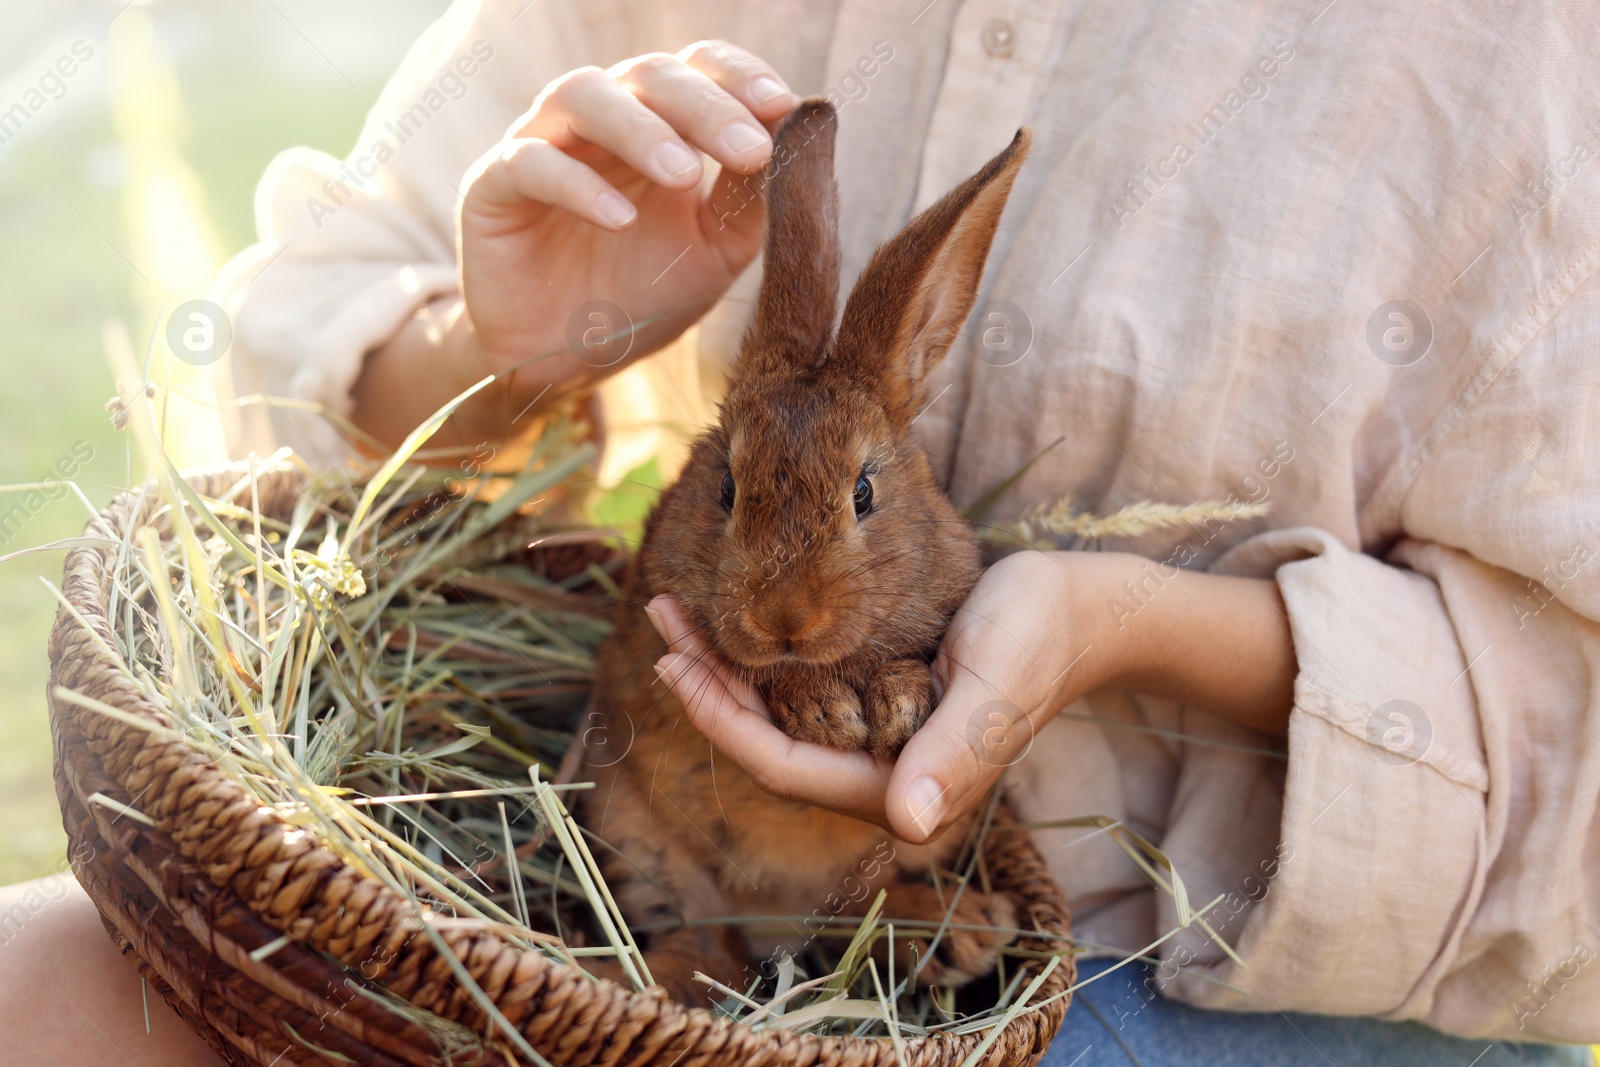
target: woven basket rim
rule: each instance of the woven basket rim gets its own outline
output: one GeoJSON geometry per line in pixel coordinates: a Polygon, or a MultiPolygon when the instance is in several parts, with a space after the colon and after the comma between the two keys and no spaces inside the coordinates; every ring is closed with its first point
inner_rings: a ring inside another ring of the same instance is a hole
{"type": "MultiPolygon", "coordinates": [[[[153,821],[157,837],[269,927],[341,962],[376,986],[477,1031],[502,1047],[504,1034],[455,986],[451,963],[440,956],[428,935],[414,928],[415,905],[402,894],[352,868],[337,854],[255,801],[243,786],[182,738],[164,711],[146,701],[106,649],[115,647],[106,604],[115,547],[89,544],[72,547],[65,560],[64,601],[51,635],[50,714],[77,731],[131,806],[153,821]],[[148,729],[56,698],[57,685],[78,691],[150,725],[148,729]]],[[[522,1036],[554,1063],[573,1056],[571,1029],[586,1030],[600,1046],[627,1046],[628,1056],[584,1055],[571,1062],[645,1062],[644,1049],[684,1048],[683,1063],[767,1063],[892,1064],[900,1061],[888,1038],[821,1037],[782,1030],[755,1030],[651,992],[637,992],[589,975],[508,940],[496,930],[452,926],[437,930],[445,945],[522,1036]]],[[[1014,1019],[990,1045],[983,1063],[1018,1063],[1041,1055],[1066,1008],[1066,999],[1014,1019]]],[[[998,884],[1035,917],[1035,929],[1057,938],[1071,933],[1065,899],[1028,842],[1034,866],[1016,885],[998,884]]],[[[147,523],[158,493],[149,486],[120,494],[87,527],[86,534],[112,538],[147,523]]],[[[904,1040],[905,1063],[925,1066],[961,1062],[985,1035],[943,1033],[904,1040]]],[[[250,467],[237,464],[184,475],[196,493],[249,506],[252,492],[250,467]]],[[[282,463],[255,472],[255,490],[266,513],[269,500],[296,496],[307,478],[299,468],[282,463]]],[[[1069,955],[1035,994],[1040,998],[1065,990],[1076,971],[1069,955]]],[[[58,783],[75,757],[57,729],[58,783]]],[[[64,785],[58,785],[64,816],[75,797],[64,785]]],[[[995,838],[1027,840],[1024,833],[1005,833],[995,838]]],[[[1034,940],[1032,948],[1051,948],[1053,942],[1034,940]]],[[[145,832],[132,821],[122,833],[145,832]]],[[[84,870],[78,877],[95,896],[84,870]]]]}

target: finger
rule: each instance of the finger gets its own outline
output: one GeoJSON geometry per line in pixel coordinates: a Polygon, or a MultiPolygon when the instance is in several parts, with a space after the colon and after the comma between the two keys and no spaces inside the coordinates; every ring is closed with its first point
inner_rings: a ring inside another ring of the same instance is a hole
{"type": "Polygon", "coordinates": [[[703,656],[724,679],[724,684],[741,704],[767,717],[768,711],[764,699],[756,687],[725,667],[711,649],[697,627],[689,621],[678,598],[659,595],[646,607],[646,611],[658,633],[668,645],[670,651],[699,658],[703,656]]]}
{"type": "Polygon", "coordinates": [[[682,653],[664,657],[658,665],[659,674],[681,701],[691,721],[721,753],[734,761],[759,788],[773,795],[836,811],[888,828],[884,812],[884,795],[890,768],[862,751],[846,752],[792,739],[755,711],[736,700],[709,661],[682,653]]]}
{"type": "Polygon", "coordinates": [[[542,138],[567,151],[589,143],[606,149],[642,175],[669,189],[688,189],[698,182],[704,170],[699,154],[672,129],[671,125],[605,72],[593,67],[576,70],[550,83],[540,95],[526,121],[513,136],[542,138]]]}
{"type": "Polygon", "coordinates": [[[677,58],[691,68],[711,79],[741,102],[762,122],[773,122],[787,114],[796,102],[796,98],[782,77],[769,65],[749,52],[725,41],[705,39],[677,52],[677,58]]]}
{"type": "Polygon", "coordinates": [[[896,763],[886,790],[885,809],[892,829],[905,840],[919,843],[934,837],[986,793],[1006,767],[1021,759],[1032,744],[1032,722],[1021,709],[970,674],[960,673],[923,726],[908,741],[896,763]]]}
{"type": "Polygon", "coordinates": [[[602,228],[615,231],[629,227],[638,215],[632,203],[594,170],[540,138],[506,142],[469,177],[465,195],[466,204],[490,215],[515,209],[530,201],[559,207],[602,228]]]}
{"type": "Polygon", "coordinates": [[[952,661],[950,652],[942,642],[931,667],[931,681],[936,705],[943,701],[946,691],[952,666],[952,661]]]}
{"type": "Polygon", "coordinates": [[[717,669],[714,659],[708,655],[683,652],[662,656],[654,666],[656,674],[676,695],[695,724],[710,736],[716,726],[728,718],[751,716],[766,722],[761,710],[742,701],[727,684],[726,675],[717,669]]]}
{"type": "Polygon", "coordinates": [[[749,107],[710,78],[669,55],[651,55],[628,61],[610,72],[646,106],[659,115],[680,135],[728,168],[745,173],[761,168],[772,155],[773,140],[749,107]]]}
{"type": "Polygon", "coordinates": [[[675,651],[683,651],[688,642],[701,640],[696,627],[687,619],[678,597],[659,594],[646,605],[645,611],[659,635],[675,651]]]}

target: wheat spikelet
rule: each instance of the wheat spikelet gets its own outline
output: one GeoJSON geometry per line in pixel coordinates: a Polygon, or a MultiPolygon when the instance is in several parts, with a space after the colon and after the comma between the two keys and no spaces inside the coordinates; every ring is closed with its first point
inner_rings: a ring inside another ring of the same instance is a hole
{"type": "Polygon", "coordinates": [[[1204,501],[1185,505],[1141,501],[1126,506],[1109,515],[1101,516],[1075,509],[1071,497],[1064,497],[1053,503],[1036,505],[1013,523],[1001,525],[1000,530],[1032,544],[1036,539],[1077,538],[1086,543],[1110,537],[1134,537],[1154,531],[1185,527],[1198,528],[1210,523],[1227,523],[1261,516],[1268,512],[1270,505],[1266,503],[1204,501]]]}

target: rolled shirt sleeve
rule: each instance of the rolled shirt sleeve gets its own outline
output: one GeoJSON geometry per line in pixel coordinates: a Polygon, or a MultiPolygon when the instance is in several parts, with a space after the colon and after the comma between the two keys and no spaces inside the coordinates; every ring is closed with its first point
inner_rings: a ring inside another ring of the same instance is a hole
{"type": "Polygon", "coordinates": [[[1162,947],[1170,993],[1203,1006],[1249,1010],[1298,1010],[1419,1020],[1451,1033],[1517,1040],[1584,1042],[1600,1037],[1600,551],[1600,484],[1584,429],[1600,417],[1600,376],[1591,361],[1600,339],[1600,292],[1591,280],[1477,398],[1467,396],[1405,494],[1402,515],[1409,534],[1379,558],[1351,550],[1323,531],[1282,530],[1247,541],[1217,563],[1224,572],[1277,576],[1299,661],[1277,848],[1261,858],[1257,893],[1242,892],[1208,862],[1231,785],[1209,782],[1236,756],[1202,749],[1186,761],[1179,790],[1197,815],[1175,818],[1164,846],[1180,870],[1197,873],[1194,897],[1244,896],[1238,907],[1219,905],[1215,917],[1241,916],[1233,930],[1242,968],[1195,930],[1162,947]]]}

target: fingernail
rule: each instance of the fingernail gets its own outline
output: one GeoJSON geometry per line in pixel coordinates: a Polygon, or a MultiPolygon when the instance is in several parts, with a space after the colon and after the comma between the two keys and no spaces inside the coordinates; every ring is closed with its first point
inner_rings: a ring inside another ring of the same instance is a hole
{"type": "Polygon", "coordinates": [[[654,151],[655,161],[666,173],[673,177],[683,176],[699,166],[699,156],[675,141],[665,140],[657,145],[654,151]]]}
{"type": "Polygon", "coordinates": [[[743,120],[734,120],[724,127],[722,137],[725,144],[735,154],[743,154],[768,144],[768,138],[764,131],[750,122],[743,120]]]}
{"type": "Polygon", "coordinates": [[[645,606],[644,610],[647,616],[658,633],[665,638],[663,631],[663,621],[659,610],[652,601],[645,606]]]}
{"type": "Polygon", "coordinates": [[[607,190],[598,196],[595,201],[596,212],[610,226],[620,227],[630,223],[636,215],[636,210],[626,197],[614,190],[607,190]]]}
{"type": "Polygon", "coordinates": [[[680,670],[682,653],[671,653],[658,660],[654,666],[657,676],[669,684],[676,680],[680,670]]]}
{"type": "Polygon", "coordinates": [[[945,789],[932,776],[922,775],[913,780],[907,790],[906,801],[913,822],[924,835],[931,834],[939,825],[945,809],[945,789]]]}
{"type": "Polygon", "coordinates": [[[751,84],[751,95],[757,103],[767,103],[781,97],[786,97],[791,95],[787,87],[779,81],[771,77],[763,76],[754,80],[751,84]]]}

